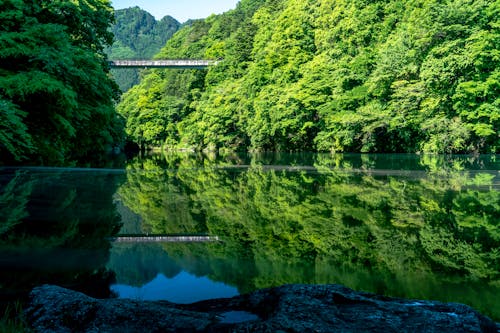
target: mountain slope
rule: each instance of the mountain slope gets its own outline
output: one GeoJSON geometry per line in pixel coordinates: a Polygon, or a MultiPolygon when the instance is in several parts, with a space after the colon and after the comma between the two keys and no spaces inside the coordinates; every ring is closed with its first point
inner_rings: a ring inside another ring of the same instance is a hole
{"type": "MultiPolygon", "coordinates": [[[[115,10],[115,22],[111,29],[115,37],[113,45],[107,49],[107,53],[110,59],[151,59],[165,44],[180,27],[180,23],[170,16],[166,16],[158,22],[152,15],[138,7],[115,10]]],[[[139,82],[139,70],[133,69],[121,69],[117,70],[113,69],[112,74],[123,92],[139,82]]]]}
{"type": "Polygon", "coordinates": [[[170,40],[156,57],[199,57],[224,59],[221,64],[206,71],[169,72],[151,71],[137,87],[125,95],[117,110],[127,118],[127,132],[130,138],[142,145],[165,145],[177,148],[255,150],[299,150],[377,152],[431,152],[435,153],[500,152],[500,2],[479,0],[420,0],[416,1],[398,0],[367,2],[363,0],[272,0],[262,1],[242,0],[235,10],[194,23],[182,29],[170,40]]]}

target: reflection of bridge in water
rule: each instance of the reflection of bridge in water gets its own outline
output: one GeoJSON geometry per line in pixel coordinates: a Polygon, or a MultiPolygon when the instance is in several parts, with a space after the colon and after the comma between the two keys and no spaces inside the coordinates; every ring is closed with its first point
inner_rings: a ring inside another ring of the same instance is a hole
{"type": "Polygon", "coordinates": [[[109,64],[111,68],[168,68],[191,69],[203,69],[217,64],[219,62],[216,60],[209,60],[187,59],[172,59],[168,60],[110,60],[109,64]]]}
{"type": "Polygon", "coordinates": [[[119,235],[109,239],[113,242],[128,243],[140,243],[163,242],[184,243],[195,242],[215,242],[220,240],[218,236],[189,235],[119,235]]]}

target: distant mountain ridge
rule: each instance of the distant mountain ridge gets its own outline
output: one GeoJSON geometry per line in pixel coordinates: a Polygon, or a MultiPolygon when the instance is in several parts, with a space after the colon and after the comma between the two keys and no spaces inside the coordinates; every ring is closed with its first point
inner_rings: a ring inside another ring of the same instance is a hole
{"type": "MultiPolygon", "coordinates": [[[[181,25],[177,20],[170,16],[165,16],[161,20],[157,21],[154,16],[142,9],[136,6],[130,8],[115,10],[115,24],[110,28],[115,37],[113,45],[105,51],[111,59],[151,59],[179,29],[181,25]]],[[[122,69],[111,71],[121,90],[126,91],[139,82],[139,71],[136,69],[122,69]]]]}

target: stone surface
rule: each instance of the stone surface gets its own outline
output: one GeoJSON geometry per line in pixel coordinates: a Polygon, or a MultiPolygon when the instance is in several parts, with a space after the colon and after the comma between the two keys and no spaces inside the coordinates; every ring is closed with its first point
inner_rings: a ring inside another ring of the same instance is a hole
{"type": "Polygon", "coordinates": [[[209,324],[213,322],[213,316],[206,313],[176,309],[170,302],[144,302],[129,300],[112,299],[100,300],[89,297],[81,293],[54,286],[45,285],[34,289],[30,296],[30,304],[26,312],[28,320],[36,332],[135,332],[139,331],[150,332],[179,332],[202,331],[207,328],[209,324]]]}
{"type": "Polygon", "coordinates": [[[357,292],[339,285],[288,285],[277,288],[266,289],[228,299],[209,300],[187,305],[176,304],[163,301],[152,302],[117,299],[98,300],[73,291],[54,286],[45,285],[34,289],[31,294],[29,306],[26,311],[27,317],[35,332],[238,332],[412,332],[500,332],[499,327],[494,322],[465,305],[460,304],[390,298],[367,293],[357,292]],[[232,315],[235,319],[228,320],[232,315]]]}

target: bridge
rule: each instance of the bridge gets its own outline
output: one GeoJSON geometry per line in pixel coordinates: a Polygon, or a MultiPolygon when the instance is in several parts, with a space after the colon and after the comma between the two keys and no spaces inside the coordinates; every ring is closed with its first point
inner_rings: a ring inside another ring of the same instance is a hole
{"type": "Polygon", "coordinates": [[[145,235],[118,235],[109,239],[114,242],[125,243],[146,243],[167,242],[178,243],[201,242],[216,242],[220,240],[218,236],[189,235],[151,235],[153,236],[145,235]]]}
{"type": "Polygon", "coordinates": [[[204,69],[210,66],[217,65],[218,61],[216,60],[208,60],[186,59],[171,59],[169,60],[110,60],[109,64],[111,68],[168,68],[191,69],[204,69]]]}

